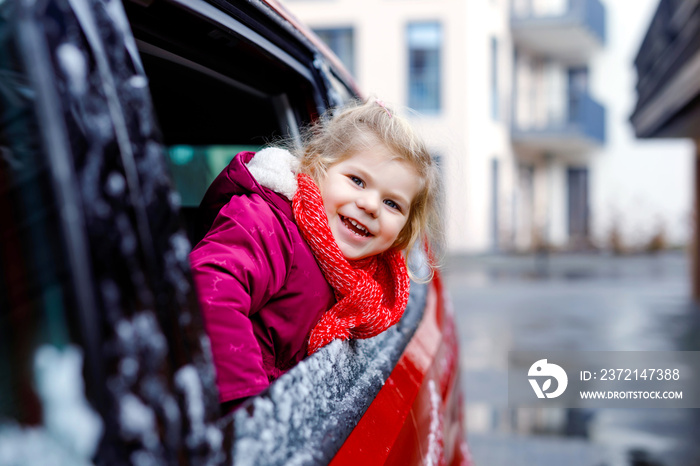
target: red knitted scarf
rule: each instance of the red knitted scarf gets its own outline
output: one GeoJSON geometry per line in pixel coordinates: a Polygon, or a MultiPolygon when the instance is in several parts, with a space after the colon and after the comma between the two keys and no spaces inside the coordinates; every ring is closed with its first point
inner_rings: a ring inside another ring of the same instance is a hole
{"type": "Polygon", "coordinates": [[[335,291],[337,303],[324,313],[309,335],[308,353],[312,354],[335,339],[368,338],[379,334],[397,322],[401,317],[407,304],[409,292],[409,279],[403,255],[399,250],[390,249],[381,254],[358,260],[349,261],[345,259],[332,235],[319,189],[310,176],[300,173],[297,177],[298,187],[293,199],[293,211],[300,230],[318,262],[325,277],[335,291]]]}

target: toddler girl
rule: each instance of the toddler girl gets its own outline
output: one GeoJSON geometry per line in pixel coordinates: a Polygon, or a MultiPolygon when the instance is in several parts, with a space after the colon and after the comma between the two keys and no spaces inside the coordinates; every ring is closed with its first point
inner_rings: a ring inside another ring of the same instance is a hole
{"type": "Polygon", "coordinates": [[[439,236],[437,169],[427,150],[405,120],[392,113],[382,102],[376,100],[346,107],[329,120],[315,125],[297,157],[279,147],[238,154],[212,184],[201,203],[206,222],[211,225],[206,236],[192,251],[190,259],[216,367],[219,392],[225,411],[265,389],[270,383],[308,355],[335,339],[367,338],[381,333],[400,319],[408,299],[409,277],[404,258],[414,244],[439,236]]]}

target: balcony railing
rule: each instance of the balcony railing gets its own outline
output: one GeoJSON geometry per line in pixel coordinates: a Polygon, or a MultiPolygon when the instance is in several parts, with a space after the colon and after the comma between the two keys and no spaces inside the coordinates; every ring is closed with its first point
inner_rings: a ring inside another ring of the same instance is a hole
{"type": "Polygon", "coordinates": [[[513,124],[512,137],[514,142],[542,151],[561,152],[580,152],[594,149],[604,144],[606,139],[605,131],[606,113],[605,107],[596,101],[587,93],[576,93],[569,96],[568,110],[562,118],[550,119],[543,124],[529,126],[513,124]]]}
{"type": "Polygon", "coordinates": [[[630,118],[637,136],[642,138],[667,137],[692,137],[700,126],[700,105],[697,100],[700,93],[700,81],[697,76],[700,62],[700,0],[661,0],[634,61],[637,73],[637,100],[635,109],[630,118]]]}
{"type": "Polygon", "coordinates": [[[569,62],[586,62],[592,53],[601,48],[605,43],[605,23],[606,11],[600,0],[563,0],[561,9],[555,10],[540,10],[533,8],[532,3],[528,1],[514,2],[511,17],[511,27],[516,44],[522,44],[535,53],[569,62]]]}

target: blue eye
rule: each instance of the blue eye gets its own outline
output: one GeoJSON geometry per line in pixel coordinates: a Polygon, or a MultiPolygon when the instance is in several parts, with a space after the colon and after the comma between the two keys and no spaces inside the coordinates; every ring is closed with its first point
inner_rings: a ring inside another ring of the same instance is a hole
{"type": "Polygon", "coordinates": [[[351,181],[357,185],[357,186],[364,187],[364,181],[361,179],[355,176],[350,175],[349,177],[351,181]]]}
{"type": "Polygon", "coordinates": [[[384,200],[384,203],[391,208],[396,210],[401,211],[401,209],[399,205],[395,202],[393,200],[387,199],[388,200],[384,200]]]}

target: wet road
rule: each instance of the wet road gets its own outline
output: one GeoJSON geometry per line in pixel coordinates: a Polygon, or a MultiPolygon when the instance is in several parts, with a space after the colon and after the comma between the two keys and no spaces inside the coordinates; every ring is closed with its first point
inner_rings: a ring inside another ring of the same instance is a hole
{"type": "Polygon", "coordinates": [[[669,253],[657,256],[612,257],[604,256],[551,256],[547,258],[495,256],[454,258],[448,261],[445,276],[455,306],[461,338],[461,361],[467,406],[467,425],[469,442],[477,466],[558,465],[604,466],[642,465],[685,466],[700,465],[700,409],[636,409],[605,410],[510,408],[507,402],[507,354],[511,350],[597,351],[700,351],[700,309],[689,301],[688,263],[683,253],[669,253]]]}

